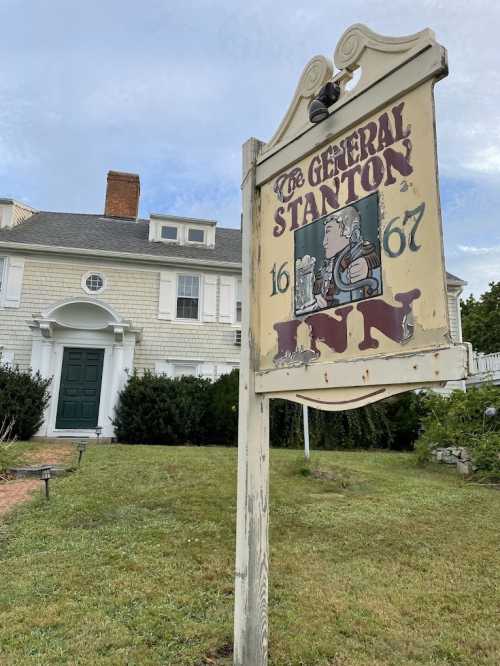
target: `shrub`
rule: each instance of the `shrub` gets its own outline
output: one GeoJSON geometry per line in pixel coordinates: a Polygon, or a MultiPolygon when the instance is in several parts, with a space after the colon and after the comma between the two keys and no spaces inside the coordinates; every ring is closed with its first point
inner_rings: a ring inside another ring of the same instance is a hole
{"type": "Polygon", "coordinates": [[[210,386],[210,405],[208,417],[209,431],[209,438],[212,443],[234,446],[237,445],[238,437],[238,406],[239,384],[239,370],[234,370],[230,373],[222,376],[210,386]]]}
{"type": "Polygon", "coordinates": [[[421,392],[417,393],[410,391],[386,400],[383,404],[385,408],[385,415],[390,424],[391,438],[391,448],[395,450],[412,450],[420,434],[423,418],[428,414],[428,407],[425,394],[421,392]]]}
{"type": "Polygon", "coordinates": [[[117,438],[121,441],[131,443],[165,444],[194,443],[204,443],[207,431],[207,419],[210,391],[210,380],[193,377],[169,378],[165,376],[156,376],[147,370],[143,376],[133,373],[125,387],[120,393],[113,423],[117,438]]]}
{"type": "Polygon", "coordinates": [[[0,424],[12,424],[10,437],[25,440],[33,436],[43,422],[44,411],[48,405],[49,399],[49,394],[48,390],[51,380],[42,378],[39,373],[33,375],[29,372],[21,371],[18,367],[12,368],[0,364],[0,424]]]}
{"type": "MultiPolygon", "coordinates": [[[[385,413],[385,405],[378,403],[357,409],[340,412],[331,412],[309,409],[309,422],[310,446],[315,449],[390,448],[393,440],[390,428],[390,424],[385,413]]],[[[303,414],[302,406],[285,400],[271,400],[270,417],[270,440],[272,446],[282,448],[301,448],[303,444],[303,414]]]]}
{"type": "MultiPolygon", "coordinates": [[[[238,394],[239,371],[235,370],[230,374],[221,376],[216,382],[190,377],[174,379],[145,372],[143,376],[132,374],[120,396],[114,420],[117,439],[131,443],[176,444],[188,442],[202,444],[236,445],[238,433],[238,394]]],[[[314,449],[391,448],[400,450],[410,448],[418,432],[421,414],[425,412],[421,397],[413,393],[368,406],[342,412],[327,412],[309,408],[310,446],[314,449]]],[[[270,443],[274,448],[303,448],[303,410],[300,404],[273,398],[270,402],[270,443]]]]}
{"type": "Polygon", "coordinates": [[[480,473],[485,472],[487,476],[491,476],[496,478],[500,478],[500,432],[486,432],[477,438],[473,446],[468,445],[474,462],[480,473]]]}
{"type": "Polygon", "coordinates": [[[470,388],[466,392],[455,391],[449,396],[443,396],[433,393],[428,393],[424,399],[427,415],[422,419],[423,432],[416,446],[417,458],[421,463],[429,459],[432,449],[436,447],[467,447],[470,451],[474,463],[481,469],[493,472],[497,460],[495,456],[500,438],[500,414],[492,418],[485,417],[485,409],[492,405],[500,409],[500,389],[490,384],[475,388],[470,388]]]}

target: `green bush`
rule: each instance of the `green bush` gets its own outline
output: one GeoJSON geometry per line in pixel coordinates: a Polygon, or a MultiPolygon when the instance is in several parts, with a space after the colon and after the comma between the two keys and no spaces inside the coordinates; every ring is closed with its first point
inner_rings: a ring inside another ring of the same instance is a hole
{"type": "Polygon", "coordinates": [[[51,380],[42,378],[39,373],[33,375],[29,372],[21,371],[18,367],[12,368],[0,364],[0,426],[12,425],[10,437],[23,440],[28,439],[33,436],[43,422],[44,411],[49,403],[49,394],[48,390],[51,380]]]}
{"type": "Polygon", "coordinates": [[[385,415],[390,424],[391,438],[391,448],[395,450],[412,450],[419,436],[423,418],[428,414],[428,408],[425,394],[421,392],[418,393],[411,391],[385,400],[382,404],[385,408],[385,415]]]}
{"type": "Polygon", "coordinates": [[[238,439],[238,405],[239,383],[239,370],[234,370],[229,374],[223,375],[210,386],[210,407],[207,422],[209,426],[209,439],[211,443],[225,445],[236,446],[238,439]]]}
{"type": "MultiPolygon", "coordinates": [[[[238,393],[239,371],[235,370],[212,383],[203,379],[188,377],[173,379],[163,376],[156,376],[148,372],[141,376],[133,373],[120,396],[114,422],[117,437],[120,441],[133,443],[176,444],[189,442],[199,444],[237,445],[238,429],[238,393]]],[[[312,449],[347,449],[362,448],[411,449],[418,433],[421,417],[425,412],[423,397],[411,393],[368,406],[342,412],[327,412],[309,408],[310,445],[312,449]]],[[[270,402],[270,445],[279,448],[303,448],[303,410],[300,404],[273,398],[270,402]]]]}
{"type": "Polygon", "coordinates": [[[485,385],[477,388],[470,388],[466,392],[455,391],[449,396],[443,396],[433,393],[427,394],[423,401],[427,415],[422,418],[423,432],[416,446],[417,460],[423,462],[429,459],[432,449],[438,447],[465,447],[469,449],[474,463],[482,470],[494,473],[498,460],[500,436],[500,414],[490,419],[484,413],[486,408],[493,405],[500,411],[500,388],[492,385],[485,385]]]}
{"type": "MultiPolygon", "coordinates": [[[[342,412],[328,412],[309,408],[309,422],[310,448],[323,450],[338,449],[369,448],[391,448],[393,441],[390,425],[385,413],[386,405],[381,403],[342,412]]],[[[271,400],[270,415],[270,441],[272,446],[282,448],[300,448],[304,445],[303,438],[303,410],[301,405],[284,400],[271,400]]]]}
{"type": "Polygon", "coordinates": [[[118,441],[130,443],[166,444],[192,443],[197,444],[205,443],[208,427],[207,423],[210,397],[210,380],[193,377],[169,378],[165,376],[157,376],[148,371],[142,377],[134,372],[120,394],[113,423],[118,441]]]}
{"type": "Polygon", "coordinates": [[[469,447],[473,457],[474,462],[480,472],[486,472],[487,476],[492,476],[496,478],[500,478],[500,432],[487,432],[477,438],[473,447],[469,447]]]}

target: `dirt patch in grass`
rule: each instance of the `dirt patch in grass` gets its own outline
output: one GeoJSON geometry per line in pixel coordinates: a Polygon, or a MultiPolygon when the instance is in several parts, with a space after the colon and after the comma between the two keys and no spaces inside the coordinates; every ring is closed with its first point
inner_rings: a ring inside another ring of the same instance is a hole
{"type": "Polygon", "coordinates": [[[0,484],[0,517],[4,515],[18,504],[28,499],[35,491],[41,487],[41,481],[34,479],[27,480],[11,481],[0,484]]]}
{"type": "Polygon", "coordinates": [[[75,447],[72,443],[68,442],[58,444],[50,444],[28,451],[23,458],[25,463],[30,464],[44,463],[49,464],[68,463],[72,462],[76,458],[75,447]]]}
{"type": "Polygon", "coordinates": [[[228,665],[232,663],[233,645],[228,642],[220,647],[208,653],[196,666],[210,666],[214,665],[221,666],[228,665]]]}
{"type": "Polygon", "coordinates": [[[354,492],[365,492],[368,488],[369,484],[365,476],[352,470],[337,466],[329,467],[317,466],[318,461],[313,459],[312,463],[303,461],[298,464],[298,475],[306,478],[314,482],[319,482],[318,484],[313,483],[313,488],[319,486],[326,493],[347,491],[354,492]]]}
{"type": "Polygon", "coordinates": [[[317,479],[323,481],[327,481],[334,482],[338,486],[345,489],[353,485],[353,481],[351,477],[343,472],[341,473],[337,471],[317,469],[312,469],[310,475],[313,479],[317,479]]]}
{"type": "MultiPolygon", "coordinates": [[[[74,446],[68,442],[58,444],[45,444],[41,443],[31,444],[15,444],[19,448],[20,458],[25,465],[42,463],[51,464],[70,464],[74,457],[74,446]],[[25,446],[27,451],[22,451],[25,446]]],[[[21,503],[29,499],[37,489],[42,489],[43,484],[37,479],[25,479],[15,480],[12,474],[5,472],[0,477],[0,517],[6,514],[12,509],[21,503]]]]}

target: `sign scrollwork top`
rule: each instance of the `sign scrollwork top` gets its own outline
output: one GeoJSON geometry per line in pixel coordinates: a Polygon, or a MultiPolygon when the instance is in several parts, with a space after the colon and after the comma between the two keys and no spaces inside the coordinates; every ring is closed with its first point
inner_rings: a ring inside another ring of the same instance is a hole
{"type": "Polygon", "coordinates": [[[354,24],[343,33],[336,47],[334,55],[335,73],[332,62],[322,55],[314,56],[306,66],[303,71],[293,98],[285,116],[270,141],[262,147],[260,159],[265,159],[292,141],[311,127],[308,111],[310,103],[317,95],[326,82],[332,80],[340,84],[341,94],[333,109],[338,109],[372,85],[413,58],[420,52],[433,47],[444,71],[446,71],[446,50],[436,42],[434,32],[430,29],[425,29],[412,35],[400,37],[392,37],[380,35],[362,24],[354,24]],[[358,68],[361,72],[360,78],[354,87],[347,86],[358,68]]]}

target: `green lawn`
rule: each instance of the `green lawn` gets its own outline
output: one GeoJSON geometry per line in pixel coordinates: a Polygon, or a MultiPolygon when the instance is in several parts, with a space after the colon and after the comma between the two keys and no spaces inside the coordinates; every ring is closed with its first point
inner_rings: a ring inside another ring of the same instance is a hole
{"type": "MultiPolygon", "coordinates": [[[[213,656],[232,642],[236,450],[229,449],[103,445],[89,447],[80,472],[53,482],[50,503],[39,496],[10,515],[7,524],[0,525],[0,665],[29,664],[186,665],[231,662],[213,656]]],[[[446,468],[417,469],[411,455],[367,452],[326,452],[313,455],[312,468],[323,472],[316,477],[303,475],[299,451],[274,450],[271,456],[270,665],[310,666],[499,665],[500,643],[498,632],[500,491],[463,482],[446,468]]]]}

